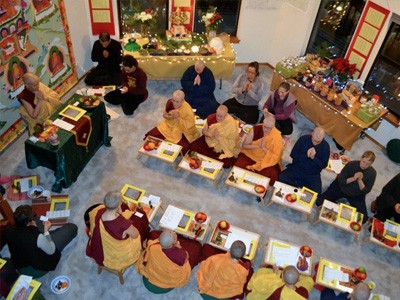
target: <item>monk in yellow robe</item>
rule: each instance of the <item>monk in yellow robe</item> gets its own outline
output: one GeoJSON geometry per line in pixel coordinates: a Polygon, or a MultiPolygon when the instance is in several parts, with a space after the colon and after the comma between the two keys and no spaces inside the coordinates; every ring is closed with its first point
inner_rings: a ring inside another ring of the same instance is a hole
{"type": "Polygon", "coordinates": [[[266,116],[262,125],[255,125],[243,142],[242,149],[234,166],[236,166],[250,170],[270,178],[269,184],[272,186],[277,179],[281,170],[281,160],[284,147],[281,132],[275,128],[275,119],[271,113],[270,115],[266,116]]]}
{"type": "Polygon", "coordinates": [[[119,270],[124,269],[137,261],[140,255],[142,248],[141,238],[139,232],[129,219],[134,212],[127,210],[122,212],[121,206],[122,202],[122,194],[118,191],[111,191],[106,194],[104,198],[104,205],[99,205],[89,212],[90,228],[89,240],[86,249],[86,254],[94,259],[98,265],[107,267],[112,269],[119,270]]]}
{"type": "Polygon", "coordinates": [[[146,137],[151,136],[172,142],[173,143],[181,145],[184,154],[188,151],[190,143],[199,137],[199,133],[195,125],[195,116],[191,107],[186,101],[184,92],[180,90],[176,90],[173,94],[171,99],[167,101],[165,110],[163,114],[164,120],[146,134],[146,137]]]}
{"type": "Polygon", "coordinates": [[[208,258],[201,263],[196,274],[199,293],[207,296],[207,298],[212,297],[219,299],[238,297],[243,294],[251,265],[250,261],[243,261],[242,259],[245,254],[246,249],[245,244],[241,241],[235,241],[232,244],[228,253],[213,255],[208,258]]]}
{"type": "Polygon", "coordinates": [[[221,161],[224,163],[223,167],[228,168],[232,166],[240,151],[240,140],[238,130],[238,121],[228,114],[228,108],[224,105],[220,105],[215,113],[208,116],[202,132],[204,134],[190,145],[190,150],[200,153],[207,156],[221,161]]]}
{"type": "Polygon", "coordinates": [[[40,82],[38,77],[34,74],[29,72],[23,75],[23,80],[26,88],[18,95],[18,99],[21,104],[19,112],[20,112],[22,118],[28,125],[29,134],[33,134],[35,125],[38,124],[42,125],[62,104],[59,95],[54,91],[40,82]]]}
{"type": "Polygon", "coordinates": [[[190,279],[191,273],[191,268],[188,259],[188,254],[179,244],[176,233],[171,230],[164,230],[161,234],[158,239],[153,240],[149,240],[146,250],[142,254],[136,265],[137,271],[139,274],[143,275],[143,281],[146,288],[155,293],[166,293],[176,287],[180,287],[186,285],[190,279]]]}
{"type": "Polygon", "coordinates": [[[309,276],[304,275],[300,275],[296,268],[293,266],[288,266],[282,271],[274,265],[273,268],[267,267],[262,267],[254,273],[248,285],[249,294],[247,296],[247,300],[263,300],[267,299],[272,300],[304,300],[308,299],[310,291],[313,289],[314,283],[313,279],[309,276]]]}

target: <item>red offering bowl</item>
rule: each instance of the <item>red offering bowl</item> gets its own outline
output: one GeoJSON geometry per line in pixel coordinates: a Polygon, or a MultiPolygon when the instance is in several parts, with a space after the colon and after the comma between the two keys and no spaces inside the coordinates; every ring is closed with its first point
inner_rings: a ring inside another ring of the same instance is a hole
{"type": "Polygon", "coordinates": [[[351,222],[350,224],[350,228],[355,231],[358,232],[360,231],[362,227],[360,223],[356,222],[351,222]]]}
{"type": "Polygon", "coordinates": [[[264,194],[266,190],[266,188],[264,186],[260,185],[255,185],[254,187],[254,191],[259,194],[264,194]]]}
{"type": "Polygon", "coordinates": [[[311,257],[311,256],[313,252],[313,251],[310,246],[305,245],[300,248],[300,254],[305,257],[311,257]]]}
{"type": "Polygon", "coordinates": [[[357,267],[354,271],[353,275],[356,279],[360,281],[364,281],[367,277],[367,273],[365,272],[366,273],[361,273],[357,267]]]}
{"type": "Polygon", "coordinates": [[[225,231],[229,230],[230,226],[230,224],[226,221],[219,221],[217,224],[217,228],[221,230],[225,231]],[[226,224],[225,228],[222,228],[220,224],[222,223],[220,222],[225,222],[226,224]]]}
{"type": "Polygon", "coordinates": [[[295,200],[294,201],[291,197],[291,194],[287,194],[285,197],[285,198],[288,202],[293,203],[297,201],[297,196],[295,200]]]}
{"type": "Polygon", "coordinates": [[[204,223],[207,219],[207,215],[203,212],[197,212],[194,217],[195,221],[200,224],[204,223]]]}

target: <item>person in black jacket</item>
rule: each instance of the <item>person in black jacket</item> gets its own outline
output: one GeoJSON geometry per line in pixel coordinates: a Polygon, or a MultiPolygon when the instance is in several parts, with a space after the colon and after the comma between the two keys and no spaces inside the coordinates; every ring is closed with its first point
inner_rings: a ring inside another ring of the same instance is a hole
{"type": "Polygon", "coordinates": [[[8,245],[12,260],[16,269],[31,267],[37,270],[46,271],[54,270],[59,262],[61,255],[61,251],[77,236],[77,225],[70,223],[66,224],[57,229],[50,232],[51,222],[47,221],[40,222],[34,213],[31,206],[27,205],[22,205],[17,207],[14,213],[15,226],[10,227],[5,230],[5,239],[8,245]]]}
{"type": "Polygon", "coordinates": [[[381,194],[377,197],[376,202],[376,211],[375,218],[379,219],[380,221],[384,222],[388,219],[393,218],[395,222],[400,223],[400,173],[399,173],[389,181],[382,189],[381,194]]]}
{"type": "Polygon", "coordinates": [[[91,70],[84,80],[87,85],[97,85],[101,86],[106,85],[120,85],[120,75],[121,69],[120,65],[122,60],[122,56],[123,52],[121,44],[117,41],[110,38],[110,33],[104,32],[99,34],[99,39],[94,43],[91,54],[91,58],[93,62],[97,62],[98,64],[95,68],[91,70]]]}

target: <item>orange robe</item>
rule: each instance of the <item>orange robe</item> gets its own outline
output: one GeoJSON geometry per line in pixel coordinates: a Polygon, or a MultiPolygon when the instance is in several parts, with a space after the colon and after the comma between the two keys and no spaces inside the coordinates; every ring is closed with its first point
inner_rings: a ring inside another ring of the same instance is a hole
{"type": "Polygon", "coordinates": [[[249,271],[238,263],[232,261],[230,253],[225,253],[223,254],[213,255],[201,263],[196,274],[199,292],[202,294],[206,294],[213,297],[220,298],[229,298],[243,293],[244,286],[246,282],[249,271]]]}
{"type": "Polygon", "coordinates": [[[251,159],[256,162],[254,166],[256,171],[260,171],[266,168],[271,167],[279,163],[280,165],[284,147],[281,134],[279,130],[275,128],[273,128],[270,133],[266,136],[255,141],[252,141],[251,145],[259,145],[264,140],[265,147],[269,150],[265,153],[262,148],[250,149],[243,149],[240,151],[251,159]]]}
{"type": "Polygon", "coordinates": [[[173,288],[186,285],[190,279],[191,273],[191,268],[188,260],[182,267],[171,261],[163,251],[158,239],[155,240],[150,240],[146,249],[142,254],[136,265],[137,272],[147,278],[152,284],[162,288],[173,288]]]}
{"type": "Polygon", "coordinates": [[[177,143],[182,139],[182,135],[184,135],[190,144],[192,142],[199,137],[199,133],[195,125],[195,116],[191,107],[185,100],[181,107],[174,110],[179,112],[179,118],[169,120],[165,119],[156,127],[168,142],[177,143]]]}

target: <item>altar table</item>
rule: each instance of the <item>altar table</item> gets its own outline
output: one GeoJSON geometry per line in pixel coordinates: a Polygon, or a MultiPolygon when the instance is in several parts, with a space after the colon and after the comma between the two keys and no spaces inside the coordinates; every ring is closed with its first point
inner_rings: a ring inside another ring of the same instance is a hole
{"type": "MultiPolygon", "coordinates": [[[[79,175],[86,165],[102,145],[110,146],[110,139],[108,135],[108,123],[105,106],[102,101],[97,107],[87,110],[86,114],[91,118],[92,128],[92,132],[87,147],[77,145],[74,134],[68,131],[61,129],[57,132],[60,143],[57,148],[53,148],[49,143],[39,141],[34,143],[28,139],[25,142],[25,150],[27,166],[31,169],[41,166],[46,167],[54,171],[55,178],[55,182],[52,188],[52,192],[61,192],[63,188],[67,188],[73,184],[77,179],[79,175]]],[[[74,104],[80,96],[75,94],[72,98],[64,103],[61,108],[50,117],[51,121],[59,118],[59,112],[69,104],[74,104]]]]}
{"type": "Polygon", "coordinates": [[[223,79],[230,80],[232,76],[235,66],[236,55],[230,43],[226,43],[224,52],[220,55],[213,54],[208,56],[196,55],[163,56],[154,56],[148,55],[146,56],[140,55],[138,51],[134,52],[124,51],[124,54],[129,54],[133,56],[138,60],[139,66],[147,75],[149,79],[180,79],[187,68],[193,65],[198,60],[203,60],[208,68],[210,68],[213,74],[216,79],[223,79]]]}
{"type": "Polygon", "coordinates": [[[280,74],[275,72],[272,80],[270,90],[276,90],[281,82],[286,81],[291,84],[290,92],[294,94],[297,98],[298,104],[297,109],[307,118],[316,125],[321,127],[330,135],[343,147],[347,150],[350,150],[352,146],[361,135],[362,131],[370,127],[385,114],[389,111],[387,109],[383,109],[377,118],[367,123],[357,117],[357,112],[360,107],[360,103],[358,101],[354,103],[352,108],[348,109],[344,109],[341,111],[318,95],[302,85],[294,79],[287,79],[280,74]]]}

